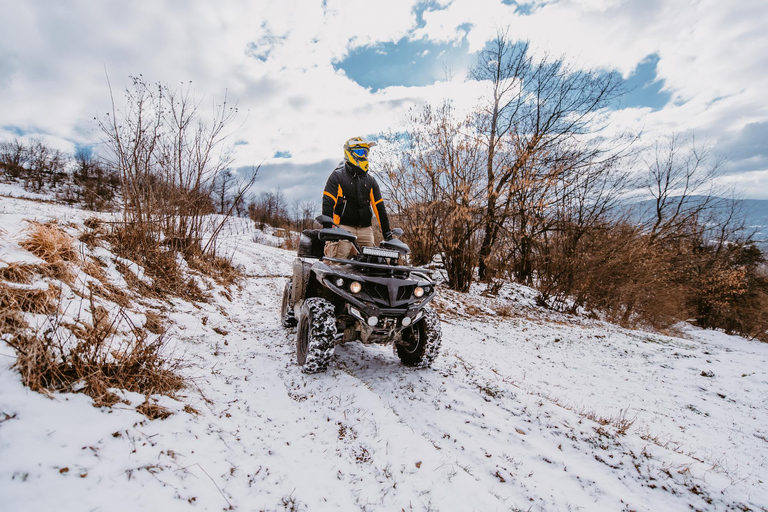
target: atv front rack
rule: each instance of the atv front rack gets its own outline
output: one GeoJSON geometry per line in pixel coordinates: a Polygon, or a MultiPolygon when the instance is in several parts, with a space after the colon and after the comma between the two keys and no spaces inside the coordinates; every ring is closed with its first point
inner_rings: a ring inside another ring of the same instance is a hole
{"type": "Polygon", "coordinates": [[[397,272],[418,272],[423,274],[426,271],[422,268],[396,265],[398,266],[383,264],[363,262],[355,260],[337,258],[325,256],[321,260],[335,263],[351,265],[358,267],[388,271],[393,275],[397,272]]]}

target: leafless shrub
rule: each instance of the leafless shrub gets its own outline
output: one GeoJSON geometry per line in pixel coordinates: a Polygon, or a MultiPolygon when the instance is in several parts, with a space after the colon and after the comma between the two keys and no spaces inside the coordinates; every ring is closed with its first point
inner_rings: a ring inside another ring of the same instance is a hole
{"type": "Polygon", "coordinates": [[[413,261],[417,264],[427,263],[435,253],[440,253],[446,270],[450,287],[459,291],[468,291],[473,279],[474,269],[477,263],[478,232],[482,219],[478,212],[483,200],[482,180],[479,173],[482,151],[474,139],[471,119],[461,119],[449,102],[437,107],[428,106],[412,114],[411,129],[405,137],[393,137],[392,142],[398,149],[384,157],[382,164],[385,174],[385,185],[389,190],[393,207],[393,215],[403,226],[406,232],[404,239],[411,247],[413,261]]]}
{"type": "Polygon", "coordinates": [[[121,176],[125,228],[154,243],[162,243],[174,250],[198,249],[202,254],[215,247],[217,234],[255,179],[258,169],[254,169],[251,180],[239,188],[231,205],[224,213],[225,217],[203,246],[204,216],[214,211],[213,195],[214,187],[229,170],[232,151],[223,146],[230,126],[237,116],[237,107],[229,105],[226,97],[212,108],[207,123],[190,86],[176,89],[161,85],[151,86],[134,76],[132,89],[126,91],[124,109],[113,106],[112,111],[98,121],[111,156],[108,162],[121,176]]]}

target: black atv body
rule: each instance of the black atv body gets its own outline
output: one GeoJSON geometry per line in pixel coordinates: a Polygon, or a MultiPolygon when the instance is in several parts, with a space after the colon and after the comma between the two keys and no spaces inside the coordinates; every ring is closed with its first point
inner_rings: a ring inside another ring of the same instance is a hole
{"type": "MultiPolygon", "coordinates": [[[[438,354],[441,341],[440,323],[437,314],[427,305],[436,295],[435,284],[426,270],[399,264],[400,257],[410,252],[408,246],[398,239],[382,241],[378,248],[358,247],[355,236],[343,229],[335,227],[302,232],[292,278],[285,286],[281,311],[281,321],[287,328],[298,324],[296,344],[298,362],[307,374],[326,370],[336,344],[358,339],[364,343],[394,344],[395,350],[403,363],[408,366],[429,367],[438,354]],[[347,259],[326,257],[323,253],[325,242],[350,241],[358,254],[347,259]]],[[[330,218],[320,216],[317,221],[330,222],[330,218]]],[[[395,230],[396,234],[402,234],[402,230],[395,230]]]]}

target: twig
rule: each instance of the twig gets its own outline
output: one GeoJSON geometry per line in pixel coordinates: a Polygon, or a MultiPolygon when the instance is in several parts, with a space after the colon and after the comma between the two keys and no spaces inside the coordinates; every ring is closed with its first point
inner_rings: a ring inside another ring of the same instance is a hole
{"type": "MultiPolygon", "coordinates": [[[[214,484],[217,489],[225,500],[229,506],[230,510],[234,508],[216,483],[214,479],[205,471],[199,463],[196,463],[192,465],[194,466],[198,466],[203,472],[214,484]]],[[[186,467],[190,467],[192,466],[188,466],[186,467]]]]}

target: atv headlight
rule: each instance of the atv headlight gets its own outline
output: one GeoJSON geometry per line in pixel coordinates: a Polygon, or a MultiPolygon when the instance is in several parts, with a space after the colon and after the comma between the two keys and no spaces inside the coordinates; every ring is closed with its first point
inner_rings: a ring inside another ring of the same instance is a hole
{"type": "Polygon", "coordinates": [[[343,287],[344,283],[344,280],[341,278],[337,278],[335,281],[335,285],[338,287],[343,287]]]}
{"type": "Polygon", "coordinates": [[[424,289],[421,287],[417,287],[414,289],[414,293],[415,297],[419,298],[423,296],[424,294],[424,289]]]}
{"type": "Polygon", "coordinates": [[[350,284],[349,288],[352,293],[355,294],[359,293],[361,290],[361,285],[360,283],[355,281],[350,284]]]}

